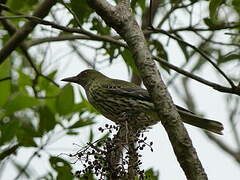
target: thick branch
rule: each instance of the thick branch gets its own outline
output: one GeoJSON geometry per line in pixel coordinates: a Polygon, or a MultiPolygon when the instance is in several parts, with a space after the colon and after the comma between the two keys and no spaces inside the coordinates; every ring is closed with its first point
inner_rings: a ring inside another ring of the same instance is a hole
{"type": "Polygon", "coordinates": [[[133,55],[137,66],[142,76],[143,81],[149,92],[151,96],[159,115],[161,121],[168,134],[170,140],[172,144],[173,148],[178,160],[188,179],[194,180],[195,179],[207,179],[207,176],[203,168],[186,130],[181,121],[180,117],[164,84],[148,49],[146,41],[143,33],[141,29],[138,25],[131,13],[131,9],[125,1],[121,1],[117,6],[113,6],[109,4],[104,0],[88,0],[89,5],[104,19],[107,24],[115,29],[122,37],[127,43],[129,48],[133,55]]]}
{"type": "MultiPolygon", "coordinates": [[[[12,52],[32,31],[37,24],[36,22],[26,22],[25,25],[14,34],[0,51],[0,65],[12,52]]],[[[44,18],[49,12],[51,8],[57,1],[55,0],[45,0],[37,9],[32,15],[40,18],[44,18]]]]}

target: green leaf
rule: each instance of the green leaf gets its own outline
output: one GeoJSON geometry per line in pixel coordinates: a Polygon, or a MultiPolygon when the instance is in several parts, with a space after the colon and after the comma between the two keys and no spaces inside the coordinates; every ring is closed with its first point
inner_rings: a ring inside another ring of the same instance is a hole
{"type": "Polygon", "coordinates": [[[139,5],[143,12],[144,12],[146,8],[145,4],[145,0],[137,0],[138,5],[139,5]]]}
{"type": "Polygon", "coordinates": [[[94,30],[95,30],[99,33],[97,34],[105,35],[109,35],[110,33],[111,28],[110,27],[103,24],[103,21],[95,17],[92,19],[92,27],[89,29],[94,30]]]}
{"type": "Polygon", "coordinates": [[[2,122],[1,120],[0,130],[1,134],[0,138],[1,136],[0,145],[6,144],[5,143],[10,141],[15,137],[17,132],[20,127],[20,123],[17,119],[13,118],[10,119],[9,117],[5,117],[5,118],[2,122]]]}
{"type": "Polygon", "coordinates": [[[57,110],[60,115],[65,115],[70,113],[73,112],[74,104],[74,94],[72,86],[69,84],[68,84],[62,88],[57,98],[56,104],[57,110]]]}
{"type": "Polygon", "coordinates": [[[26,85],[31,86],[32,85],[32,81],[29,75],[27,75],[24,73],[20,71],[18,73],[19,76],[18,81],[18,85],[21,86],[28,86],[26,85]]]}
{"type": "Polygon", "coordinates": [[[240,15],[240,0],[233,0],[232,3],[233,6],[240,15]]]}
{"type": "MultiPolygon", "coordinates": [[[[168,61],[168,56],[167,52],[164,48],[164,47],[161,43],[160,41],[156,40],[152,40],[149,44],[149,48],[152,54],[157,54],[155,55],[161,57],[165,60],[168,61]]],[[[161,67],[169,73],[170,73],[170,69],[166,66],[164,66],[160,63],[159,63],[161,67]]]]}
{"type": "Polygon", "coordinates": [[[86,1],[78,0],[71,0],[69,4],[63,4],[67,6],[69,5],[70,9],[74,12],[75,19],[76,17],[80,23],[81,24],[82,24],[87,21],[89,17],[92,12],[92,11],[91,7],[90,9],[86,1]]]}
{"type": "MultiPolygon", "coordinates": [[[[177,42],[183,53],[186,60],[187,62],[189,59],[189,53],[187,49],[187,45],[185,45],[185,44],[178,41],[177,42]]],[[[176,36],[180,39],[184,41],[184,40],[179,34],[175,33],[174,32],[175,36],[176,36]]]]}
{"type": "Polygon", "coordinates": [[[205,24],[210,28],[214,28],[216,24],[209,18],[205,18],[203,19],[205,24]]]}
{"type": "Polygon", "coordinates": [[[128,49],[124,49],[121,53],[122,57],[127,65],[129,67],[130,67],[135,74],[139,75],[139,73],[136,66],[133,58],[131,53],[128,49]]]}
{"type": "Polygon", "coordinates": [[[170,0],[170,2],[174,4],[182,2],[182,0],[170,0]]]}
{"type": "Polygon", "coordinates": [[[54,157],[52,156],[49,160],[50,163],[53,169],[55,169],[57,172],[57,180],[70,180],[74,178],[72,174],[71,173],[72,168],[71,167],[69,163],[70,162],[68,162],[63,159],[58,157],[54,157]]]}
{"type": "Polygon", "coordinates": [[[154,50],[156,51],[156,55],[163,58],[168,61],[168,56],[167,52],[164,48],[164,47],[160,41],[156,40],[152,40],[150,43],[150,45],[152,45],[151,51],[152,49],[152,51],[154,50]]]}
{"type": "Polygon", "coordinates": [[[56,107],[56,100],[57,102],[56,98],[49,98],[48,100],[47,98],[45,102],[47,107],[54,113],[56,113],[57,112],[56,107]]]}
{"type": "Polygon", "coordinates": [[[20,146],[31,147],[37,147],[37,145],[34,140],[33,137],[32,137],[28,135],[18,134],[17,136],[18,142],[22,145],[20,146]]]}
{"type": "MultiPolygon", "coordinates": [[[[11,92],[10,85],[11,81],[10,79],[8,80],[0,81],[0,89],[1,93],[0,98],[0,107],[2,107],[7,101],[11,92]]],[[[6,60],[5,62],[0,65],[0,79],[1,79],[5,78],[10,77],[10,61],[6,60]]]]}
{"type": "Polygon", "coordinates": [[[33,9],[34,5],[38,3],[38,0],[17,0],[19,1],[13,0],[8,0],[8,2],[7,3],[10,8],[14,10],[19,11],[21,10],[24,11],[33,9]]]}
{"type": "Polygon", "coordinates": [[[224,3],[224,0],[210,0],[209,6],[210,18],[214,21],[218,20],[217,19],[217,15],[219,7],[224,3]]]}
{"type": "Polygon", "coordinates": [[[34,137],[38,137],[39,135],[39,133],[37,133],[36,129],[33,124],[33,119],[29,117],[25,116],[21,117],[16,117],[18,122],[20,123],[20,127],[19,128],[16,132],[16,134],[18,141],[22,146],[29,147],[37,147],[37,145],[34,140],[34,137]]]}
{"type": "Polygon", "coordinates": [[[159,172],[157,171],[155,171],[151,168],[145,171],[145,173],[146,179],[143,180],[158,180],[159,174],[159,172]]]}
{"type": "Polygon", "coordinates": [[[109,62],[112,63],[114,59],[116,59],[120,54],[120,49],[118,45],[107,43],[109,42],[104,42],[102,48],[104,48],[105,52],[106,51],[103,55],[109,56],[109,62]]]}
{"type": "Polygon", "coordinates": [[[220,57],[219,58],[217,62],[219,63],[217,64],[219,64],[231,61],[236,60],[240,61],[240,54],[228,54],[228,55],[220,57]]]}
{"type": "Polygon", "coordinates": [[[32,97],[25,95],[24,95],[20,93],[17,93],[11,97],[9,101],[8,101],[4,107],[5,111],[6,110],[5,114],[8,115],[9,115],[20,110],[22,110],[26,108],[30,108],[34,106],[39,105],[40,102],[36,99],[32,97]]]}
{"type": "Polygon", "coordinates": [[[93,119],[88,118],[90,119],[86,120],[81,119],[79,120],[69,127],[69,129],[80,128],[81,127],[88,126],[93,124],[95,123],[91,120],[93,119]]]}
{"type": "Polygon", "coordinates": [[[47,106],[42,106],[44,107],[40,107],[39,110],[40,121],[39,122],[39,129],[38,131],[42,133],[45,132],[52,130],[55,126],[56,124],[56,120],[54,115],[47,106]]]}

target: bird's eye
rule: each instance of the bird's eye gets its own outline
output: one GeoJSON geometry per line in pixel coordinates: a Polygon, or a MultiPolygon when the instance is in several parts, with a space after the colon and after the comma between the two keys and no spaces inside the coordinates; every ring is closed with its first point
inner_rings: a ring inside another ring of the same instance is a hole
{"type": "Polygon", "coordinates": [[[89,72],[86,71],[82,72],[82,76],[86,76],[88,73],[89,72]]]}

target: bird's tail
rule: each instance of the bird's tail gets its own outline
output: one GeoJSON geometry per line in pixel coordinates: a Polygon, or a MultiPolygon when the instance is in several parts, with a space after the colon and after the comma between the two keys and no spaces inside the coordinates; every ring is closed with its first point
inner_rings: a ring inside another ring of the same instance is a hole
{"type": "Polygon", "coordinates": [[[224,129],[222,124],[219,122],[212,120],[202,118],[188,111],[180,110],[178,108],[178,111],[183,121],[184,122],[191,125],[207,130],[221,135],[223,134],[222,131],[224,129]]]}

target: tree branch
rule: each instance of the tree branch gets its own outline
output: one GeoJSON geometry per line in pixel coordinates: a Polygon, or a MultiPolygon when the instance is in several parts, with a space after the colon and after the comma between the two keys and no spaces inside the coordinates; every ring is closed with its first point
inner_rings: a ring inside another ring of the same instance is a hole
{"type": "Polygon", "coordinates": [[[216,65],[218,64],[216,64],[202,51],[198,48],[191,44],[179,38],[172,35],[168,32],[161,29],[157,29],[153,27],[150,27],[150,31],[156,32],[164,34],[173,39],[190,47],[194,50],[196,51],[211,64],[212,64],[215,69],[226,79],[233,89],[234,88],[236,87],[234,83],[233,83],[231,79],[229,79],[225,73],[216,65]]]}
{"type": "Polygon", "coordinates": [[[164,84],[153,60],[142,31],[135,20],[127,3],[120,3],[116,6],[112,6],[104,0],[88,0],[89,5],[103,18],[107,25],[115,29],[127,43],[129,48],[132,53],[139,71],[142,77],[143,81],[149,92],[151,96],[161,121],[164,127],[168,134],[170,140],[172,144],[174,151],[181,166],[184,171],[187,178],[192,180],[197,179],[207,179],[207,176],[203,168],[186,130],[181,121],[180,117],[164,84]]]}
{"type": "MultiPolygon", "coordinates": [[[[0,51],[0,64],[3,63],[3,62],[15,49],[32,31],[37,24],[36,22],[26,22],[21,29],[18,30],[8,41],[5,45],[0,51]]],[[[39,18],[44,18],[49,12],[51,8],[57,1],[55,0],[46,0],[42,2],[42,3],[36,10],[33,14],[33,16],[35,16],[39,18]]]]}
{"type": "Polygon", "coordinates": [[[197,28],[193,26],[183,27],[169,30],[166,32],[173,33],[174,33],[182,31],[191,31],[195,32],[206,31],[214,31],[228,29],[232,29],[239,28],[240,26],[240,24],[232,23],[228,23],[230,24],[225,24],[217,25],[213,27],[205,28],[197,28]]]}
{"type": "MultiPolygon", "coordinates": [[[[47,76],[46,76],[40,72],[38,70],[30,54],[28,53],[26,44],[23,42],[21,42],[19,46],[22,52],[31,66],[35,72],[36,73],[36,77],[41,76],[46,79],[52,83],[56,86],[59,87],[59,85],[52,79],[47,76]]],[[[12,35],[17,32],[17,29],[5,19],[2,19],[1,22],[5,29],[8,31],[9,35],[12,35]]]]}
{"type": "Polygon", "coordinates": [[[90,37],[92,41],[93,40],[97,40],[101,41],[110,42],[116,44],[120,46],[126,47],[128,46],[124,43],[111,37],[107,36],[102,36],[94,34],[88,31],[83,29],[84,28],[78,29],[80,28],[67,28],[69,27],[59,25],[53,22],[48,21],[40,19],[40,18],[34,16],[18,15],[16,16],[8,16],[0,17],[0,21],[2,19],[20,18],[24,18],[27,19],[31,22],[33,22],[44,25],[50,26],[53,28],[61,30],[65,32],[73,33],[84,34],[90,37]]]}
{"type": "Polygon", "coordinates": [[[165,60],[159,57],[153,57],[153,59],[154,59],[160,63],[179,73],[191,78],[208,86],[213,88],[218,91],[228,93],[235,94],[240,96],[240,88],[236,87],[235,88],[231,88],[220,85],[219,84],[208,81],[200,77],[193,74],[175,66],[169,63],[165,60]]]}
{"type": "Polygon", "coordinates": [[[233,151],[230,147],[229,147],[222,141],[217,138],[213,135],[205,131],[204,131],[208,138],[210,139],[215,143],[223,150],[230,155],[240,164],[240,153],[238,152],[233,151]]]}

